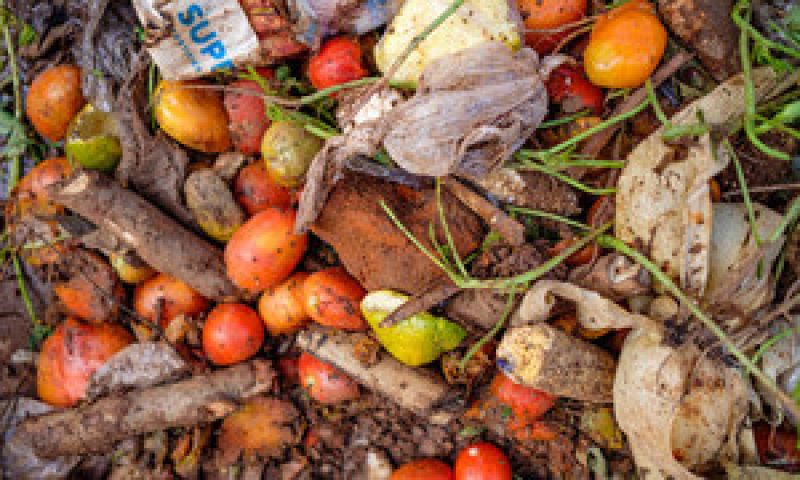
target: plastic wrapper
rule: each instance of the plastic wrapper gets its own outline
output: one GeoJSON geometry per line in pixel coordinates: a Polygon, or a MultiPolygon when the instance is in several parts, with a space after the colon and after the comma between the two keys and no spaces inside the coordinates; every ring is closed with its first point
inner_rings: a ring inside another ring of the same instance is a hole
{"type": "Polygon", "coordinates": [[[291,15],[295,22],[295,29],[298,40],[312,48],[317,49],[324,38],[337,33],[348,33],[360,35],[375,29],[386,23],[398,10],[403,0],[290,0],[288,4],[291,15]]]}

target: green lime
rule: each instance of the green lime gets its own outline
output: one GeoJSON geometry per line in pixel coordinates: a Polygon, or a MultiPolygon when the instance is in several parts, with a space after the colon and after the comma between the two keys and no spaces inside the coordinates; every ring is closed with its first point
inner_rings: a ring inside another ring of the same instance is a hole
{"type": "Polygon", "coordinates": [[[113,115],[96,109],[88,103],[72,121],[68,129],[65,144],[66,155],[71,162],[79,164],[86,168],[103,171],[110,171],[115,168],[122,154],[122,150],[118,136],[118,127],[113,115]]]}
{"type": "Polygon", "coordinates": [[[461,326],[446,319],[426,312],[419,313],[391,327],[380,327],[379,323],[408,300],[407,296],[387,290],[370,292],[361,302],[362,314],[375,332],[378,339],[385,349],[401,362],[410,366],[420,366],[431,362],[439,358],[441,354],[457,347],[466,336],[466,331],[461,326]]]}

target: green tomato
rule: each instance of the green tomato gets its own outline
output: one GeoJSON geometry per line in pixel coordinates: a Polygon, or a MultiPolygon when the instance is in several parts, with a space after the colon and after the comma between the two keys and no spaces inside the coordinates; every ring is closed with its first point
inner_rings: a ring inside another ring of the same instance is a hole
{"type": "Polygon", "coordinates": [[[300,186],[312,160],[322,147],[323,141],[295,123],[281,121],[273,122],[267,130],[262,140],[262,154],[266,168],[273,180],[282,186],[292,188],[300,186]]]}

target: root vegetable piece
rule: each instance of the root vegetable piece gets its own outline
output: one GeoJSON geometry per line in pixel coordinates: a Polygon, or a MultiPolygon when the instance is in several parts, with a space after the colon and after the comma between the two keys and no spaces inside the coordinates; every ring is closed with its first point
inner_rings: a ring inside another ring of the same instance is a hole
{"type": "Polygon", "coordinates": [[[133,337],[119,325],[104,323],[96,325],[86,324],[69,317],[43,343],[37,370],[37,392],[42,401],[52,405],[66,407],[73,406],[84,397],[92,374],[115,353],[133,342],[133,337]]]}
{"type": "Polygon", "coordinates": [[[86,103],[81,90],[81,70],[75,65],[60,65],[51,68],[38,75],[31,84],[26,97],[26,114],[37,132],[43,137],[52,142],[63,140],[70,122],[86,103]]]}
{"type": "Polygon", "coordinates": [[[210,360],[217,365],[229,365],[249,359],[257,353],[264,340],[264,326],[258,314],[246,304],[218,304],[209,314],[204,325],[202,342],[204,351],[210,360]]]}
{"type": "Polygon", "coordinates": [[[366,387],[385,396],[400,406],[427,418],[431,422],[437,424],[446,424],[453,418],[453,414],[439,408],[449,390],[444,380],[429,371],[406,366],[388,355],[383,355],[378,362],[368,367],[360,363],[353,355],[353,349],[359,339],[359,334],[336,332],[318,327],[312,327],[298,334],[297,341],[300,348],[321,359],[331,363],[361,383],[366,387]]]}
{"type": "Polygon", "coordinates": [[[275,375],[268,362],[253,361],[247,363],[197,376],[176,383],[133,391],[123,395],[109,396],[87,406],[32,418],[21,424],[17,431],[18,440],[32,446],[38,455],[49,458],[67,455],[91,453],[102,453],[110,451],[119,440],[149,432],[159,431],[170,428],[192,426],[212,421],[230,414],[236,407],[236,402],[267,391],[271,388],[275,375]]]}
{"type": "Polygon", "coordinates": [[[246,166],[240,170],[234,182],[234,194],[236,199],[249,215],[254,215],[270,207],[286,208],[292,205],[292,195],[288,189],[277,184],[270,176],[263,162],[259,161],[246,166]]]}
{"type": "Polygon", "coordinates": [[[206,234],[220,242],[227,242],[233,234],[245,222],[245,214],[235,200],[225,181],[213,169],[201,169],[190,174],[186,180],[184,187],[186,202],[195,219],[206,234]]]}
{"type": "Polygon", "coordinates": [[[207,309],[209,305],[208,300],[202,296],[185,283],[167,274],[160,274],[142,283],[134,290],[133,306],[137,314],[153,323],[157,323],[164,328],[168,326],[171,320],[178,315],[185,315],[190,317],[198,315],[207,309]]]}
{"type": "Polygon", "coordinates": [[[596,346],[570,336],[557,329],[546,324],[540,324],[514,328],[507,332],[497,350],[498,364],[503,371],[516,382],[558,396],[566,397],[588,402],[607,403],[613,402],[612,390],[616,365],[614,360],[609,353],[596,346]]]}
{"type": "Polygon", "coordinates": [[[293,334],[306,325],[309,319],[304,306],[303,297],[303,284],[309,274],[305,272],[297,272],[280,285],[274,288],[267,289],[260,298],[258,306],[259,313],[268,331],[272,335],[293,334]]]}
{"type": "MultiPolygon", "coordinates": [[[[448,281],[443,272],[415,247],[395,225],[380,206],[379,201],[383,200],[399,219],[427,248],[432,249],[429,239],[429,226],[434,224],[439,243],[447,244],[440,225],[434,189],[413,190],[407,187],[361,174],[348,173],[334,188],[319,218],[311,230],[334,248],[348,271],[368,291],[386,289],[416,295],[448,281]]],[[[448,225],[456,246],[462,257],[480,246],[483,238],[483,230],[480,220],[445,189],[441,198],[448,225]]]]}
{"type": "Polygon", "coordinates": [[[311,274],[303,284],[303,295],[306,312],[313,320],[322,325],[347,330],[366,330],[368,326],[361,313],[359,305],[366,293],[359,283],[341,267],[332,267],[311,274]]]}
{"type": "Polygon", "coordinates": [[[105,259],[94,253],[84,250],[73,250],[68,253],[64,263],[66,267],[68,278],[64,281],[56,282],[53,287],[54,293],[68,313],[88,322],[99,323],[109,320],[118,313],[120,304],[124,301],[125,293],[117,275],[105,259]]]}
{"type": "Polygon", "coordinates": [[[240,453],[255,454],[264,457],[280,456],[286,447],[299,443],[299,436],[291,426],[298,415],[296,408],[289,402],[277,399],[260,396],[256,396],[246,401],[237,411],[226,417],[222,425],[218,441],[218,446],[222,451],[223,463],[232,463],[236,461],[240,453]]]}
{"type": "Polygon", "coordinates": [[[228,118],[223,104],[222,95],[218,92],[201,88],[206,85],[200,81],[165,81],[160,82],[154,93],[155,104],[154,109],[156,119],[160,127],[171,137],[186,146],[205,153],[219,153],[227,150],[232,146],[228,128],[228,118]]]}
{"type": "Polygon", "coordinates": [[[77,171],[64,181],[49,187],[48,191],[54,200],[63,204],[71,210],[112,233],[123,242],[134,249],[144,261],[158,271],[169,274],[183,281],[205,297],[220,301],[236,298],[238,294],[236,287],[226,277],[221,252],[180,225],[142,198],[101,174],[91,171],[77,171]]]}
{"type": "MultiPolygon", "coordinates": [[[[260,151],[262,138],[270,123],[269,119],[266,114],[264,101],[261,97],[264,92],[255,80],[240,80],[229,84],[231,90],[227,90],[224,95],[224,105],[230,120],[229,127],[231,139],[236,150],[246,154],[255,154],[260,151]],[[247,94],[238,90],[250,90],[255,94],[247,94]]],[[[269,77],[273,76],[270,71],[269,77]]]]}
{"type": "Polygon", "coordinates": [[[247,221],[231,238],[225,247],[224,258],[228,276],[238,287],[253,293],[257,293],[278,284],[288,277],[304,255],[307,245],[307,234],[298,235],[294,234],[295,210],[272,208],[259,213],[247,221]]]}

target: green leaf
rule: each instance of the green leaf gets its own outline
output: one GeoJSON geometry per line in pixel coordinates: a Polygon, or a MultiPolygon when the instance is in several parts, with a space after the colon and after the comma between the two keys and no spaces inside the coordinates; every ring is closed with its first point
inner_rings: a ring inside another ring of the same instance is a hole
{"type": "Polygon", "coordinates": [[[464,427],[460,432],[459,430],[459,436],[463,438],[470,438],[478,436],[482,434],[486,429],[486,427],[478,425],[469,425],[464,427]]]}
{"type": "Polygon", "coordinates": [[[34,30],[32,26],[26,23],[22,27],[19,32],[18,37],[18,43],[20,47],[22,47],[33,43],[38,37],[38,33],[34,30]]]}
{"type": "Polygon", "coordinates": [[[39,323],[35,323],[32,328],[30,333],[29,340],[29,345],[32,350],[38,351],[40,348],[43,341],[52,333],[53,329],[51,326],[46,325],[39,323]]]}

